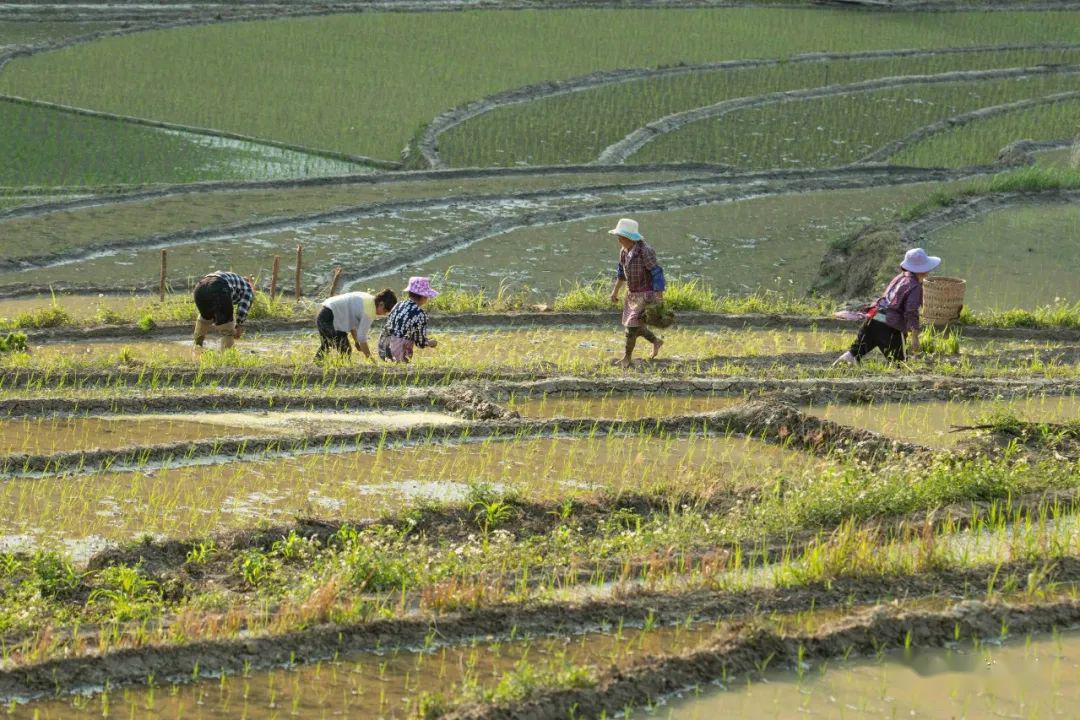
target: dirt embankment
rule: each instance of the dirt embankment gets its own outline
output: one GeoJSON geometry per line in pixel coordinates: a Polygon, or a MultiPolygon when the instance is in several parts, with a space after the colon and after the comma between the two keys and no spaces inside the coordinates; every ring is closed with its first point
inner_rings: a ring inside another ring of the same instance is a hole
{"type": "Polygon", "coordinates": [[[1024,603],[965,601],[944,610],[911,610],[881,605],[843,618],[810,633],[788,633],[753,623],[720,631],[717,638],[703,647],[678,656],[647,657],[602,673],[593,687],[542,692],[535,697],[512,705],[476,705],[459,709],[446,717],[456,720],[559,720],[568,717],[596,717],[650,704],[669,694],[727,677],[751,678],[760,676],[762,667],[790,667],[799,662],[812,662],[852,656],[875,655],[881,651],[904,647],[944,647],[959,640],[999,638],[1004,627],[1014,636],[1072,626],[1080,620],[1080,601],[1072,598],[1044,602],[1024,603]]]}
{"type": "Polygon", "coordinates": [[[908,455],[929,455],[934,452],[926,446],[895,440],[875,432],[845,426],[800,412],[793,407],[769,402],[750,403],[711,413],[632,420],[604,419],[528,421],[508,418],[515,416],[480,393],[473,392],[456,399],[460,411],[496,417],[469,425],[420,424],[409,428],[337,431],[300,436],[250,436],[121,448],[72,451],[43,455],[13,453],[0,457],[0,472],[16,477],[44,473],[60,476],[90,473],[106,468],[118,471],[154,464],[182,465],[194,462],[205,463],[208,458],[228,459],[269,455],[282,456],[336,450],[340,452],[369,451],[386,443],[409,444],[432,442],[471,442],[479,440],[572,435],[590,436],[595,434],[636,435],[643,433],[683,435],[690,434],[725,435],[735,433],[823,455],[838,452],[868,462],[882,462],[908,455]]]}
{"type": "MultiPolygon", "coordinates": [[[[925,597],[985,596],[988,588],[1010,587],[1022,593],[1037,574],[1042,582],[1080,582],[1080,561],[1067,558],[1049,564],[1016,562],[956,571],[943,571],[903,577],[836,579],[827,583],[788,589],[753,589],[725,594],[711,590],[677,594],[654,594],[644,591],[629,597],[572,603],[507,605],[485,608],[480,611],[374,621],[352,625],[318,625],[282,635],[200,641],[177,645],[156,645],[119,649],[100,655],[69,657],[0,670],[0,700],[41,696],[87,688],[142,684],[150,674],[162,681],[190,682],[196,667],[204,673],[229,673],[316,661],[379,648],[421,646],[434,628],[443,644],[460,643],[479,637],[501,638],[590,632],[604,626],[639,625],[647,621],[665,624],[683,622],[689,617],[704,620],[785,613],[925,597]]],[[[922,644],[945,643],[954,638],[954,624],[948,623],[944,633],[928,632],[917,635],[922,644]]],[[[1056,611],[1036,616],[1062,627],[1072,624],[1076,606],[1064,618],[1056,611]]],[[[983,636],[984,627],[963,626],[964,636],[998,637],[1002,624],[998,622],[983,636]]],[[[1005,617],[1011,632],[1020,633],[1052,626],[1032,627],[1005,617]]],[[[686,685],[672,686],[652,694],[653,684],[646,684],[652,700],[686,685]]],[[[606,696],[590,695],[589,703],[606,702],[606,696]]],[[[486,712],[509,713],[511,708],[487,708],[486,712]]],[[[721,676],[717,673],[694,681],[707,682],[721,676]]],[[[896,639],[902,641],[909,627],[900,629],[896,639]]],[[[490,717],[527,717],[515,715],[495,714],[490,717]]],[[[550,702],[555,695],[531,702],[550,702]]],[[[900,612],[895,607],[876,612],[900,612]]],[[[481,708],[470,708],[462,712],[481,712],[481,708]]],[[[568,717],[564,708],[562,714],[542,717],[568,717]]],[[[522,711],[535,706],[527,704],[518,707],[522,711]]]]}

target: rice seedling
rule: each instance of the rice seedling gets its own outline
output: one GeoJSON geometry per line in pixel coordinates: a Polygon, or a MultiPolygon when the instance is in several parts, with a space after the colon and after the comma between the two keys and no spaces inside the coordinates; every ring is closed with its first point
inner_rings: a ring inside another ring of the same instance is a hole
{"type": "Polygon", "coordinates": [[[584,9],[571,13],[539,11],[509,14],[491,10],[449,15],[379,13],[181,28],[105,40],[9,63],[0,82],[0,90],[29,97],[218,129],[361,155],[395,159],[419,127],[443,110],[500,90],[612,68],[750,57],[784,57],[797,52],[998,43],[1026,43],[1076,39],[1069,13],[1000,13],[924,16],[911,23],[851,13],[823,11],[807,24],[802,10],[758,9],[691,10],[677,13],[631,10],[584,9]],[[268,97],[286,98],[288,113],[251,112],[264,107],[268,97]],[[441,67],[440,73],[416,74],[414,67],[441,67]],[[312,73],[297,78],[294,68],[304,66],[312,73]],[[464,39],[486,37],[482,48],[464,39]]]}
{"type": "Polygon", "coordinates": [[[1061,49],[1045,51],[1001,51],[920,57],[789,62],[764,67],[734,68],[620,83],[497,109],[470,120],[442,135],[439,144],[441,158],[451,165],[473,167],[583,163],[595,160],[604,148],[644,125],[664,116],[735,98],[835,84],[844,84],[877,77],[888,77],[1004,67],[1023,67],[1049,62],[1073,63],[1078,56],[1075,51],[1061,49]]]}
{"type": "MultiPolygon", "coordinates": [[[[738,110],[716,119],[695,123],[653,141],[630,159],[634,162],[693,160],[717,162],[744,168],[805,167],[832,167],[855,162],[867,154],[926,125],[962,113],[1023,98],[1039,97],[1076,88],[1075,76],[1034,76],[1015,79],[950,83],[865,92],[738,110]]],[[[940,167],[947,158],[936,157],[932,164],[940,167]]]]}

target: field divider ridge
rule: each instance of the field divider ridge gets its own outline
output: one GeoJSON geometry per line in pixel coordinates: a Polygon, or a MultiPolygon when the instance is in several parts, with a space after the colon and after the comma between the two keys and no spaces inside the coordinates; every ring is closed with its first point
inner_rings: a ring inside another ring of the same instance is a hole
{"type": "Polygon", "coordinates": [[[600,164],[623,164],[627,159],[658,138],[676,131],[690,124],[706,120],[714,120],[734,111],[819,98],[850,95],[868,91],[897,88],[914,85],[930,85],[954,82],[976,82],[1036,75],[1074,74],[1080,71],[1080,65],[1039,65],[1028,67],[1002,68],[983,70],[954,71],[927,75],[905,75],[879,78],[838,85],[831,85],[729,99],[710,105],[671,114],[640,127],[604,149],[595,161],[600,164]]]}
{"type": "Polygon", "coordinates": [[[9,478],[50,476],[59,478],[105,471],[114,472],[136,471],[148,465],[172,467],[328,453],[368,452],[387,444],[417,445],[432,442],[472,442],[477,440],[606,435],[666,434],[682,436],[739,434],[823,456],[838,452],[870,462],[889,460],[905,455],[930,455],[935,453],[928,447],[887,437],[872,431],[846,426],[803,413],[793,407],[769,402],[753,402],[714,412],[632,420],[606,419],[498,420],[448,425],[419,424],[408,428],[343,431],[294,435],[232,437],[110,449],[72,451],[41,455],[12,453],[0,457],[0,472],[9,478]]]}

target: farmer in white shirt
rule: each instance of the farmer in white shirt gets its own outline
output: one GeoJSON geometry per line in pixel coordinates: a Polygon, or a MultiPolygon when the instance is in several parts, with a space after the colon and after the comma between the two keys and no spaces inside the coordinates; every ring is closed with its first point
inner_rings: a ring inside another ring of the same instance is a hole
{"type": "Polygon", "coordinates": [[[386,289],[374,295],[362,292],[351,292],[330,297],[323,302],[316,320],[317,328],[321,338],[321,344],[316,354],[316,361],[321,361],[329,350],[336,350],[344,355],[349,355],[351,351],[349,336],[351,334],[357,350],[370,360],[373,360],[367,341],[370,329],[376,316],[386,316],[398,301],[393,291],[386,289]]]}

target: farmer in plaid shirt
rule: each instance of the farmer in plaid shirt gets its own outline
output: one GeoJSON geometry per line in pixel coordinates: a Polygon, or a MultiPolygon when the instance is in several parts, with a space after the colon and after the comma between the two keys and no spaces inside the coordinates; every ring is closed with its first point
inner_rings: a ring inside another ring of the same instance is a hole
{"type": "Polygon", "coordinates": [[[655,252],[643,239],[636,221],[624,218],[619,220],[615,229],[608,232],[618,238],[621,249],[616,279],[610,298],[613,304],[618,304],[620,289],[626,284],[627,290],[622,317],[622,323],[626,329],[625,353],[619,364],[623,367],[630,367],[637,339],[644,338],[653,345],[652,358],[656,357],[664,342],[645,326],[643,317],[647,306],[662,299],[666,284],[662,268],[658,263],[655,252]]]}
{"type": "Polygon", "coordinates": [[[227,349],[233,346],[234,340],[241,337],[244,331],[244,324],[254,296],[254,290],[252,281],[232,272],[217,271],[202,278],[194,287],[194,301],[199,312],[194,331],[194,344],[201,347],[204,343],[207,333],[212,329],[222,335],[221,348],[227,349]]]}

